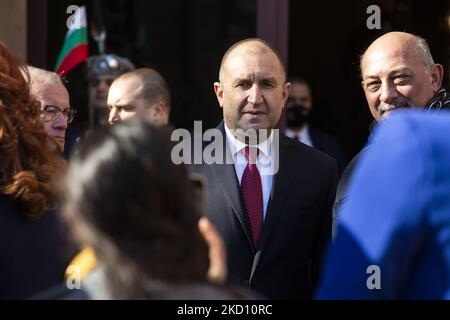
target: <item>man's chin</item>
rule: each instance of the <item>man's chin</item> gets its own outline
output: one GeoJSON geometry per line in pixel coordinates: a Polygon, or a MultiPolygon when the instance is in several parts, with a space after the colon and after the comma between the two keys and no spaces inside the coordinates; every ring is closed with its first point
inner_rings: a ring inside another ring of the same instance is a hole
{"type": "Polygon", "coordinates": [[[268,120],[269,119],[264,119],[261,117],[254,117],[250,119],[248,120],[250,121],[242,121],[240,122],[240,126],[243,130],[252,129],[256,130],[263,129],[270,129],[272,128],[268,120]]]}
{"type": "Polygon", "coordinates": [[[251,124],[249,125],[243,126],[242,129],[245,133],[250,133],[254,132],[258,133],[261,132],[270,131],[271,129],[270,127],[266,125],[255,124],[251,124]]]}
{"type": "MultiPolygon", "coordinates": [[[[248,139],[255,139],[255,141],[254,142],[260,141],[260,139],[264,140],[269,136],[271,132],[271,128],[268,128],[268,126],[263,124],[259,124],[251,123],[252,124],[247,124],[239,128],[236,128],[234,132],[233,133],[238,139],[246,143],[248,142],[248,139]]],[[[250,144],[254,144],[255,143],[250,143],[250,144]]]]}

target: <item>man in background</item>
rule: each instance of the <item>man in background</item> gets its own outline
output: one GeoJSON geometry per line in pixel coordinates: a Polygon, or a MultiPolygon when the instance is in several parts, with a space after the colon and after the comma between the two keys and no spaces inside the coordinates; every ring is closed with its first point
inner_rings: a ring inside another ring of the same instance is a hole
{"type": "Polygon", "coordinates": [[[339,176],[342,171],[344,166],[344,160],[341,148],[335,138],[315,128],[310,125],[311,114],[313,107],[313,100],[311,88],[307,81],[298,77],[294,77],[290,80],[291,84],[291,90],[286,105],[286,125],[285,134],[289,137],[315,148],[325,153],[337,160],[339,176]]]}
{"type": "Polygon", "coordinates": [[[108,115],[107,100],[108,91],[113,81],[121,75],[135,69],[134,65],[128,59],[112,54],[103,54],[90,57],[87,62],[88,71],[89,93],[90,126],[92,128],[98,126],[102,126],[107,124],[108,115]]]}
{"type": "Polygon", "coordinates": [[[60,153],[64,151],[66,131],[69,123],[73,121],[76,111],[70,107],[69,94],[61,80],[61,79],[56,73],[28,66],[28,70],[30,77],[30,86],[32,95],[41,103],[41,118],[44,124],[44,127],[47,133],[52,139],[54,143],[50,143],[51,148],[57,148],[60,153]]]}
{"type": "Polygon", "coordinates": [[[170,109],[170,92],[166,81],[156,70],[148,68],[142,68],[131,72],[125,73],[114,81],[111,86],[108,93],[107,103],[109,110],[108,122],[111,124],[136,116],[145,118],[154,124],[161,125],[167,125],[169,121],[170,109]]]}

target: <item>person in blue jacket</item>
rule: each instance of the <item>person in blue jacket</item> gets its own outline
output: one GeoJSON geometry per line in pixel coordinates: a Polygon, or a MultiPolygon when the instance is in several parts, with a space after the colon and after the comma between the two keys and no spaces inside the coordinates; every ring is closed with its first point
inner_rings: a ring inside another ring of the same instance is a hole
{"type": "Polygon", "coordinates": [[[379,125],[375,132],[371,146],[363,155],[350,182],[348,201],[343,204],[334,244],[328,252],[321,284],[316,294],[317,299],[450,299],[450,113],[430,113],[401,110],[379,125]]]}

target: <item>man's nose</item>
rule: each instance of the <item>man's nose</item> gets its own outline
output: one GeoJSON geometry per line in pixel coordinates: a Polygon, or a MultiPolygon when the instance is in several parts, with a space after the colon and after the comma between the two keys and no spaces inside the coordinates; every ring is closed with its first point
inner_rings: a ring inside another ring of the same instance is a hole
{"type": "Polygon", "coordinates": [[[97,85],[97,90],[101,91],[108,92],[109,88],[109,86],[107,82],[103,80],[102,79],[99,83],[98,87],[97,85]]]}
{"type": "Polygon", "coordinates": [[[384,103],[390,104],[398,97],[398,93],[393,83],[388,82],[384,82],[386,83],[382,84],[380,97],[380,101],[384,103]]]}
{"type": "Polygon", "coordinates": [[[118,108],[112,107],[109,113],[108,120],[108,122],[111,124],[120,120],[120,116],[119,113],[118,108]]]}
{"type": "Polygon", "coordinates": [[[66,130],[68,127],[68,120],[60,111],[56,117],[53,122],[53,128],[61,130],[66,130]]]}
{"type": "Polygon", "coordinates": [[[253,84],[253,85],[249,90],[249,94],[247,99],[249,103],[253,104],[254,105],[258,105],[262,103],[263,103],[263,99],[261,90],[257,84],[253,84]]]}

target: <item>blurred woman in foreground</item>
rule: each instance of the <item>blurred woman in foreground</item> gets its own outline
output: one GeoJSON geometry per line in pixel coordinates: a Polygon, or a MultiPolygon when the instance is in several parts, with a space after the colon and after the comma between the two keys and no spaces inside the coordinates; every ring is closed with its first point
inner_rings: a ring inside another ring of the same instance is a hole
{"type": "Polygon", "coordinates": [[[122,299],[238,299],[244,297],[234,290],[214,284],[210,281],[223,282],[226,272],[223,244],[213,226],[194,209],[194,195],[186,169],[183,165],[175,165],[171,160],[171,143],[169,133],[163,128],[157,128],[142,119],[131,119],[92,133],[80,146],[79,150],[72,158],[66,185],[68,191],[64,210],[69,225],[73,228],[79,241],[92,247],[97,255],[98,267],[82,281],[81,286],[88,295],[83,298],[122,299]]]}
{"type": "Polygon", "coordinates": [[[26,68],[8,49],[4,44],[0,42],[0,299],[23,299],[62,282],[65,268],[69,260],[65,255],[66,243],[60,229],[59,216],[54,210],[59,191],[58,180],[64,167],[64,162],[60,156],[50,150],[48,144],[53,142],[48,139],[40,118],[41,106],[30,94],[26,68]]]}

